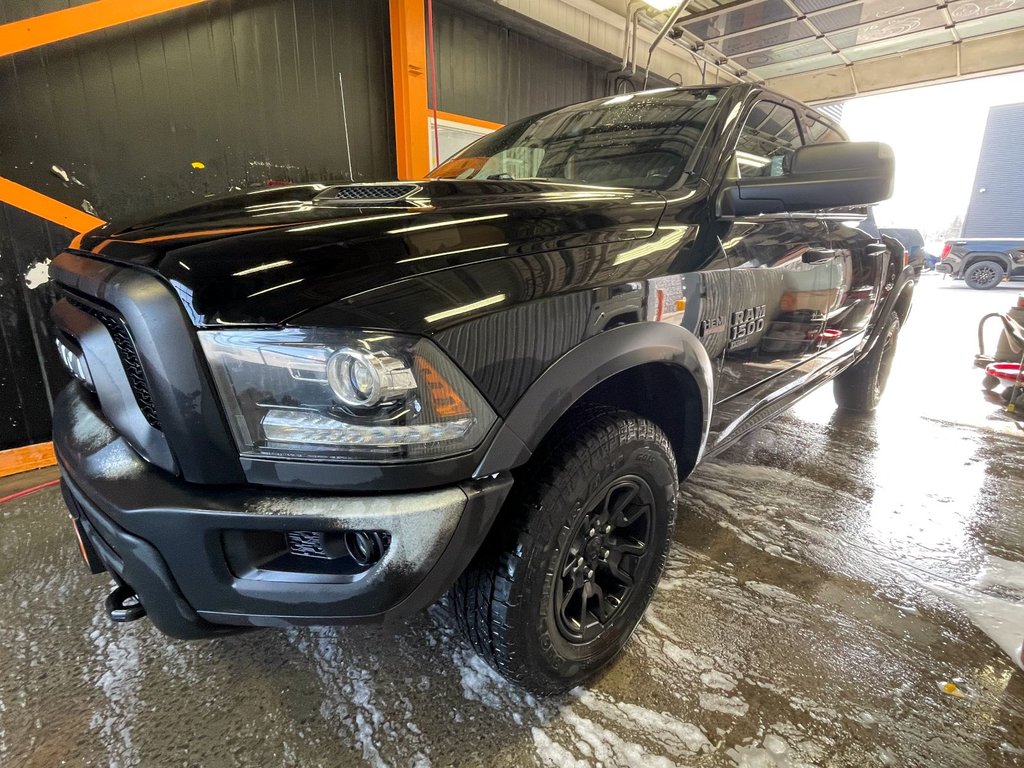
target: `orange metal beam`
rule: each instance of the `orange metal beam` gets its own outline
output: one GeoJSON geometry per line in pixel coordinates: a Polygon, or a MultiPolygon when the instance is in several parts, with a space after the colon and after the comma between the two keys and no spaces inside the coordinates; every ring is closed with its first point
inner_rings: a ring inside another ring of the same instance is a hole
{"type": "Polygon", "coordinates": [[[19,448],[0,451],[0,478],[26,471],[54,465],[56,461],[52,442],[40,443],[19,448]]]}
{"type": "Polygon", "coordinates": [[[426,26],[423,0],[389,0],[397,172],[399,179],[421,179],[430,170],[426,51],[426,26]]]}
{"type": "Polygon", "coordinates": [[[104,221],[83,211],[55,200],[0,176],[0,201],[22,209],[79,233],[90,230],[105,223],[104,221]]]}
{"type": "Polygon", "coordinates": [[[43,45],[111,27],[202,2],[207,0],[96,0],[90,3],[13,22],[0,26],[0,56],[8,55],[43,45]]]}

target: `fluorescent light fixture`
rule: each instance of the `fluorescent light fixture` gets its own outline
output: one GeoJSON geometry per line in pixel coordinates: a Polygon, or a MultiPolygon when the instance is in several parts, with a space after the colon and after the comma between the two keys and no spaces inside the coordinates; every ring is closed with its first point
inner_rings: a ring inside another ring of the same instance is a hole
{"type": "Polygon", "coordinates": [[[497,304],[506,300],[506,294],[502,293],[469,304],[463,305],[424,317],[427,323],[432,323],[455,316],[497,304]]]}
{"type": "Polygon", "coordinates": [[[278,260],[280,261],[271,262],[237,272],[232,274],[232,276],[238,277],[256,273],[292,264],[292,260],[278,260]]]}
{"type": "Polygon", "coordinates": [[[646,3],[653,8],[659,11],[665,11],[673,9],[679,5],[679,0],[645,0],[646,3]]]}
{"type": "Polygon", "coordinates": [[[388,231],[388,234],[398,234],[436,228],[457,226],[462,224],[474,222],[504,218],[509,215],[506,213],[443,221],[411,226],[388,231]]]}

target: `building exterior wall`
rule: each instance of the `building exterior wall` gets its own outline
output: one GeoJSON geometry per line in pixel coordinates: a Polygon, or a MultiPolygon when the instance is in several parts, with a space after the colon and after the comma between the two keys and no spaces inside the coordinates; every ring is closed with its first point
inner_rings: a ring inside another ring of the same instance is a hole
{"type": "Polygon", "coordinates": [[[1024,237],[1024,133],[1024,103],[992,106],[989,113],[970,200],[961,235],[970,238],[1003,237],[1024,237]]]}

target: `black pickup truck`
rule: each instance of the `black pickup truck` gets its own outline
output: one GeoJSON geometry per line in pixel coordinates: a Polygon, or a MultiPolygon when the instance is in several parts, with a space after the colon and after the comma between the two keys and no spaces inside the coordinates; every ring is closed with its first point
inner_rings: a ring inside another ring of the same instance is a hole
{"type": "Polygon", "coordinates": [[[54,434],[64,493],[87,564],[115,580],[106,609],[116,621],[147,616],[168,635],[194,639],[249,627],[376,621],[423,609],[450,590],[451,604],[472,643],[500,672],[537,692],[561,691],[592,675],[619,652],[642,616],[664,566],[675,520],[678,483],[698,464],[828,381],[842,407],[870,411],[881,395],[914,288],[901,256],[858,227],[869,205],[890,195],[894,160],[888,146],[847,142],[837,125],[804,106],[752,85],[661,90],[609,97],[527,118],[487,135],[419,181],[299,185],[253,190],[139,221],[110,223],[77,238],[49,267],[61,297],[52,310],[61,355],[74,378],[55,403],[54,434]]]}
{"type": "Polygon", "coordinates": [[[940,273],[962,279],[972,289],[985,290],[993,288],[1005,279],[1016,280],[1024,279],[1024,238],[1009,238],[1001,239],[973,238],[946,241],[936,270],[940,273]]]}

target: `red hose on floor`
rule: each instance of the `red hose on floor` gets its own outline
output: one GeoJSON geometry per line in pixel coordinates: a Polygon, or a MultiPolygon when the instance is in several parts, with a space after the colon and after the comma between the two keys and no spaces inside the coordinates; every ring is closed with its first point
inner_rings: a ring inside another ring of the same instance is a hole
{"type": "Polygon", "coordinates": [[[0,498],[0,504],[22,497],[51,486],[58,484],[61,480],[55,479],[18,492],[9,495],[4,497],[0,498]]]}

